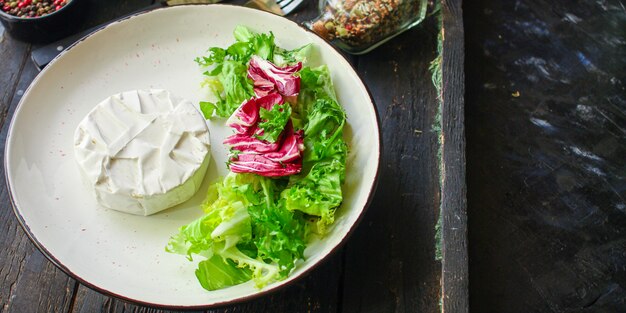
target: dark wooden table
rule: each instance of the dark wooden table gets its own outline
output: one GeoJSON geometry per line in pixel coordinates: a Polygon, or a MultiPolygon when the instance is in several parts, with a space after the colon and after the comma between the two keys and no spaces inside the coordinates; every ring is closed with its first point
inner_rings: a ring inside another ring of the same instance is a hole
{"type": "MultiPolygon", "coordinates": [[[[465,294],[466,274],[464,211],[444,216],[443,225],[457,225],[442,234],[458,244],[458,249],[443,251],[451,259],[446,266],[437,256],[436,226],[442,207],[464,208],[464,193],[464,177],[454,173],[465,171],[463,166],[452,166],[445,175],[441,175],[440,160],[447,158],[454,164],[463,164],[463,131],[452,133],[442,132],[442,128],[462,126],[462,118],[453,118],[443,126],[441,116],[462,115],[462,87],[454,87],[461,95],[450,99],[457,107],[440,109],[437,91],[431,81],[430,63],[437,55],[438,22],[431,16],[420,26],[410,30],[367,55],[349,58],[372,92],[381,120],[384,149],[379,186],[372,204],[358,228],[346,245],[307,276],[293,284],[269,295],[230,307],[215,309],[209,312],[440,312],[441,282],[450,282],[448,293],[460,293],[461,297],[450,302],[450,311],[461,312],[467,310],[465,294]],[[449,150],[439,151],[443,139],[455,144],[449,150]],[[441,193],[442,188],[449,192],[447,200],[441,193]]],[[[159,310],[135,306],[90,290],[52,265],[31,243],[22,230],[13,214],[6,187],[2,184],[0,191],[0,312],[155,312],[159,310]]],[[[2,130],[0,137],[4,143],[10,118],[24,91],[38,73],[29,57],[34,45],[16,41],[4,34],[0,40],[0,97],[2,130]]],[[[85,28],[110,20],[150,4],[150,0],[90,0],[90,5],[84,12],[86,18],[79,26],[85,28]]],[[[444,61],[444,67],[456,67],[457,75],[444,81],[444,87],[453,88],[448,82],[462,82],[462,40],[450,52],[451,59],[444,61]]],[[[317,15],[317,1],[311,0],[288,18],[298,21],[308,20],[317,15]]],[[[450,14],[458,16],[458,22],[449,19],[450,33],[462,39],[461,7],[456,7],[450,14]]]]}

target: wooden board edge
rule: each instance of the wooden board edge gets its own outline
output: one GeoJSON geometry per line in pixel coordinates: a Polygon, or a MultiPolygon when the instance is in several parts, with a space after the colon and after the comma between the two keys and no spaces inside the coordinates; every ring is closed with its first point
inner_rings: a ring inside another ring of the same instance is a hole
{"type": "Polygon", "coordinates": [[[441,134],[442,153],[441,186],[442,242],[442,312],[469,312],[467,232],[467,211],[465,169],[464,90],[464,37],[461,0],[442,0],[441,4],[442,24],[442,84],[441,121],[442,125],[441,134]]]}

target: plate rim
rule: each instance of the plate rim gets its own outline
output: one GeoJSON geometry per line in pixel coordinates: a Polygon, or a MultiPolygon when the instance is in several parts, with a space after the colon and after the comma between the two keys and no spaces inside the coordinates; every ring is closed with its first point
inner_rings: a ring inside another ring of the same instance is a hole
{"type": "Polygon", "coordinates": [[[5,181],[12,210],[19,224],[35,247],[55,266],[67,275],[86,287],[101,294],[129,303],[157,309],[174,310],[194,310],[213,309],[246,302],[274,293],[304,278],[320,265],[328,260],[329,256],[333,255],[344,246],[362,220],[372,202],[378,186],[382,165],[383,147],[382,132],[380,126],[380,115],[370,90],[354,67],[339,50],[325,39],[301,24],[282,16],[260,10],[245,7],[240,5],[220,3],[206,5],[200,4],[192,4],[170,7],[153,8],[118,18],[97,29],[73,43],[53,59],[33,80],[23,94],[27,95],[43,73],[60,58],[77,45],[112,25],[146,14],[162,10],[168,10],[191,6],[198,6],[207,7],[212,6],[236,8],[236,10],[249,10],[281,19],[317,37],[341,59],[350,68],[364,88],[373,108],[376,126],[376,134],[378,138],[377,164],[366,202],[353,223],[341,238],[338,243],[319,259],[319,260],[290,280],[282,283],[279,281],[249,295],[228,300],[196,305],[174,305],[149,302],[122,295],[91,283],[73,272],[61,262],[39,242],[24,219],[15,201],[13,187],[10,182],[9,171],[9,153],[7,153],[15,122],[15,114],[22,107],[24,96],[20,99],[15,109],[8,127],[5,143],[5,151],[3,160],[5,181]]]}

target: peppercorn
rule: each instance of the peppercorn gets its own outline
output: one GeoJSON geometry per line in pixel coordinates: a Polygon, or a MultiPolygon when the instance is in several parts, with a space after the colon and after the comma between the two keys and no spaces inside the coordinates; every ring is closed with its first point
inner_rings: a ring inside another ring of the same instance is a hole
{"type": "Polygon", "coordinates": [[[44,16],[59,10],[69,3],[72,0],[0,0],[0,9],[4,12],[19,17],[27,18],[44,16]]]}

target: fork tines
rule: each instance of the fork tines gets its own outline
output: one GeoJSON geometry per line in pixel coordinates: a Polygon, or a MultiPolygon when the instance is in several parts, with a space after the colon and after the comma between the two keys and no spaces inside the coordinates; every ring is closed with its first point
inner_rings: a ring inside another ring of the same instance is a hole
{"type": "Polygon", "coordinates": [[[285,14],[289,14],[290,13],[298,7],[303,1],[304,0],[278,0],[277,3],[281,8],[285,14]]]}

